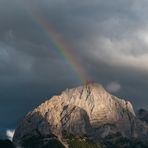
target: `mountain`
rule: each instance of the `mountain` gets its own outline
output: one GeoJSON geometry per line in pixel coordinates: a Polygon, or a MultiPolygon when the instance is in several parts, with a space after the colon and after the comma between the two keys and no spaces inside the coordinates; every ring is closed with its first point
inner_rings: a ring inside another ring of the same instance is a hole
{"type": "Polygon", "coordinates": [[[101,85],[94,83],[88,83],[88,84],[75,88],[71,89],[67,89],[58,96],[54,96],[50,99],[46,101],[36,108],[31,112],[29,112],[19,124],[15,131],[13,142],[18,146],[22,146],[28,148],[30,145],[30,148],[57,147],[68,147],[72,148],[81,147],[89,148],[90,147],[95,148],[100,147],[108,147],[106,148],[115,147],[148,147],[147,143],[148,137],[148,124],[138,119],[135,114],[132,104],[128,101],[126,101],[115,96],[106,91],[101,85]]]}
{"type": "Polygon", "coordinates": [[[140,109],[139,111],[138,109],[137,116],[140,120],[147,122],[145,123],[148,123],[148,111],[144,109],[140,109]]]}

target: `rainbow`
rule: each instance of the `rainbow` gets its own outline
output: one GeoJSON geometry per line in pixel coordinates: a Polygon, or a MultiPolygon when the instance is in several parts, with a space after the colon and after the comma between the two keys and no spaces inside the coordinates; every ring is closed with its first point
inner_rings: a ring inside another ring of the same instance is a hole
{"type": "Polygon", "coordinates": [[[53,29],[45,18],[38,13],[34,11],[33,10],[32,8],[31,11],[30,9],[32,15],[35,20],[36,21],[38,22],[41,27],[41,28],[48,36],[50,41],[54,46],[55,48],[61,55],[78,77],[78,79],[79,79],[81,83],[86,83],[88,79],[88,76],[84,68],[78,61],[76,58],[76,57],[70,48],[68,48],[68,47],[62,38],[60,38],[58,33],[53,29]]]}

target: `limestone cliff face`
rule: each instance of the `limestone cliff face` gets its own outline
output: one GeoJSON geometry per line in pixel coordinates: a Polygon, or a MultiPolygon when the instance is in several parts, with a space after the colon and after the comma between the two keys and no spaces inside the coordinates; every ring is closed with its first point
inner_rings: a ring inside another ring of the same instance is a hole
{"type": "Polygon", "coordinates": [[[27,114],[20,124],[18,126],[15,132],[13,141],[16,143],[20,143],[25,136],[32,135],[43,135],[41,136],[53,135],[57,137],[63,142],[63,133],[68,133],[81,136],[86,135],[91,138],[95,140],[100,137],[105,137],[111,134],[120,133],[124,136],[127,137],[142,138],[148,135],[147,125],[136,118],[136,116],[132,106],[130,102],[118,98],[112,95],[105,90],[101,85],[95,83],[91,83],[86,85],[71,89],[65,90],[60,96],[55,96],[43,103],[31,112],[27,114]]]}

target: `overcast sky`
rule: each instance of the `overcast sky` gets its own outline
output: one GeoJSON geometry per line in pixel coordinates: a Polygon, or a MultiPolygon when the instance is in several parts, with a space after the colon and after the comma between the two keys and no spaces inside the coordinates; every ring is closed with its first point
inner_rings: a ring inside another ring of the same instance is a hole
{"type": "Polygon", "coordinates": [[[148,24],[148,0],[59,0],[0,0],[0,129],[10,129],[15,128],[18,121],[29,111],[51,96],[59,94],[62,90],[80,85],[81,83],[69,61],[65,60],[56,48],[48,35],[48,31],[37,18],[39,16],[51,26],[57,34],[66,44],[73,56],[73,58],[77,60],[88,76],[88,79],[102,84],[107,89],[114,94],[122,98],[129,100],[133,103],[135,109],[142,108],[148,109],[148,24]]]}

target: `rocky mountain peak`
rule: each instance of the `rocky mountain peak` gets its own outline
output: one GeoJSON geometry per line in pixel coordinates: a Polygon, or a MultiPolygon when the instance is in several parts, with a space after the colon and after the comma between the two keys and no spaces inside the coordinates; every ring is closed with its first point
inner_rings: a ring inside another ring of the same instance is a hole
{"type": "Polygon", "coordinates": [[[102,85],[95,83],[86,83],[85,85],[63,91],[60,96],[54,96],[50,99],[46,101],[36,108],[31,112],[29,112],[18,126],[15,132],[14,139],[13,139],[15,143],[20,143],[20,141],[23,141],[24,137],[28,137],[28,135],[42,135],[44,138],[48,135],[54,135],[63,142],[63,132],[65,133],[82,136],[85,135],[95,140],[99,137],[103,138],[111,134],[119,133],[123,136],[128,137],[132,137],[136,138],[138,137],[143,138],[147,133],[147,126],[140,122],[136,117],[133,108],[132,104],[129,102],[112,95],[105,90],[102,85]],[[139,133],[139,132],[142,127],[144,130],[143,132],[139,133]]]}

